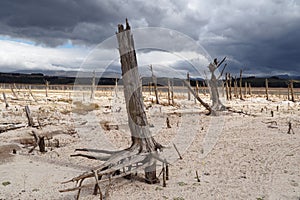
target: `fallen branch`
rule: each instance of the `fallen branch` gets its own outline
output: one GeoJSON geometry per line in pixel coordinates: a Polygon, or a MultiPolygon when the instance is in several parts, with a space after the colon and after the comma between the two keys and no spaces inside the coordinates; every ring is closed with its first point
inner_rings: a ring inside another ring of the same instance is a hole
{"type": "Polygon", "coordinates": [[[234,113],[243,114],[249,116],[251,116],[256,117],[257,115],[246,113],[244,111],[240,111],[232,110],[231,108],[227,108],[227,110],[234,113]]]}
{"type": "Polygon", "coordinates": [[[27,124],[9,124],[4,126],[0,125],[0,133],[7,132],[7,131],[19,129],[27,126],[27,124]]]}
{"type": "Polygon", "coordinates": [[[211,107],[200,98],[191,87],[188,83],[187,81],[183,80],[183,82],[188,89],[192,94],[200,103],[202,105],[210,112],[206,115],[208,115],[212,113],[212,111],[211,107]]]}

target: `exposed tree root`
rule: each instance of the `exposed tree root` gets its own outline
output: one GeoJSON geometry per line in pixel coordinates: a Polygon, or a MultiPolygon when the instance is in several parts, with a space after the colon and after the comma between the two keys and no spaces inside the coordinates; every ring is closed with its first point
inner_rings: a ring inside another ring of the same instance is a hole
{"type": "Polygon", "coordinates": [[[78,151],[86,151],[108,154],[112,155],[104,157],[93,156],[82,154],[71,155],[85,157],[91,159],[97,159],[104,160],[106,157],[106,162],[99,166],[95,167],[90,171],[86,172],[63,183],[75,182],[77,183],[75,187],[62,190],[60,192],[78,191],[77,198],[78,200],[80,193],[81,189],[94,186],[94,193],[97,193],[98,190],[102,200],[103,195],[100,188],[101,187],[101,183],[109,181],[109,186],[111,181],[120,178],[136,173],[157,164],[155,163],[158,161],[169,164],[165,159],[159,157],[157,152],[153,152],[149,153],[145,152],[140,152],[140,149],[134,145],[129,148],[121,151],[111,151],[91,149],[75,149],[78,151]],[[85,184],[83,186],[83,181],[89,178],[95,178],[95,181],[93,183],[85,184]]]}

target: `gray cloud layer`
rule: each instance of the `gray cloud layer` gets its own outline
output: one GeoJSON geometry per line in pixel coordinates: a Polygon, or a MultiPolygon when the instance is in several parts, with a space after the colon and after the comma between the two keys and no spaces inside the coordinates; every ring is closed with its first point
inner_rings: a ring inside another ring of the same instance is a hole
{"type": "Polygon", "coordinates": [[[154,26],[174,29],[187,35],[200,42],[213,57],[228,56],[230,69],[236,72],[240,68],[245,68],[246,72],[258,74],[295,73],[300,74],[300,65],[297,59],[300,51],[300,8],[299,1],[289,0],[266,0],[252,1],[232,0],[224,1],[220,0],[202,1],[193,0],[189,1],[179,0],[148,1],[132,0],[89,0],[85,1],[79,0],[13,0],[1,0],[0,5],[0,35],[7,35],[27,39],[53,47],[60,45],[71,39],[73,44],[88,45],[94,45],[113,35],[116,30],[117,24],[123,22],[126,17],[130,20],[131,26],[135,28],[142,27],[154,26]]]}

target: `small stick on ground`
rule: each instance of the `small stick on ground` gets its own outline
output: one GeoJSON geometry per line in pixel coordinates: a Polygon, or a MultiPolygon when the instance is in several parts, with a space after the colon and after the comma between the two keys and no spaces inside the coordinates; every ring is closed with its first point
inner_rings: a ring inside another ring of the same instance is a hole
{"type": "Polygon", "coordinates": [[[173,144],[173,145],[178,154],[180,159],[182,160],[183,159],[179,151],[174,143],[173,144]]]}
{"type": "Polygon", "coordinates": [[[295,134],[293,129],[292,128],[292,123],[290,121],[288,124],[289,128],[287,134],[295,134]]]}
{"type": "Polygon", "coordinates": [[[165,158],[166,168],[166,180],[169,180],[169,166],[165,158]]]}
{"type": "Polygon", "coordinates": [[[200,179],[197,171],[196,169],[196,174],[197,182],[200,182],[200,179]]]}
{"type": "Polygon", "coordinates": [[[166,174],[165,167],[165,163],[164,162],[162,163],[163,167],[162,169],[163,175],[163,187],[166,187],[166,174]]]}
{"type": "Polygon", "coordinates": [[[167,128],[171,128],[169,118],[167,116],[166,120],[167,128]]]}
{"type": "Polygon", "coordinates": [[[99,179],[97,172],[97,170],[95,170],[94,173],[95,177],[99,192],[100,196],[100,200],[104,199],[103,198],[103,197],[100,186],[99,179]]]}

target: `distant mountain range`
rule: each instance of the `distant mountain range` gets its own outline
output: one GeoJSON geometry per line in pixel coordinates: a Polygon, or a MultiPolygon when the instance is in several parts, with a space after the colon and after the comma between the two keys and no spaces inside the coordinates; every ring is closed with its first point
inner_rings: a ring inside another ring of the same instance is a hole
{"type": "MultiPolygon", "coordinates": [[[[49,76],[68,77],[79,77],[77,76],[86,77],[91,77],[93,74],[93,72],[75,71],[76,70],[71,71],[57,70],[44,70],[40,69],[42,70],[18,70],[10,73],[32,74],[42,74],[45,76],[49,76]]],[[[250,77],[261,78],[275,78],[291,80],[300,80],[300,75],[295,75],[281,74],[277,74],[279,75],[265,76],[252,76],[250,77]]],[[[110,71],[106,71],[104,72],[96,72],[96,77],[113,78],[119,78],[121,77],[121,73],[119,72],[110,71]]],[[[204,79],[200,78],[198,79],[202,80],[204,79]]]]}
{"type": "MultiPolygon", "coordinates": [[[[90,85],[93,77],[93,72],[71,71],[62,71],[40,70],[20,70],[9,73],[0,73],[0,83],[9,83],[32,84],[44,84],[46,80],[50,82],[50,84],[83,84],[90,85]]],[[[248,77],[243,77],[242,81],[244,86],[244,82],[250,83],[252,87],[265,87],[265,79],[268,78],[269,87],[287,87],[288,80],[294,80],[294,87],[300,87],[300,76],[291,76],[285,74],[281,75],[261,77],[252,76],[248,77]]],[[[111,71],[107,71],[103,72],[96,72],[95,75],[98,85],[114,85],[116,80],[120,78],[121,74],[117,72],[111,71]]],[[[164,77],[158,77],[157,80],[158,85],[168,85],[168,78],[164,77]]],[[[200,78],[191,78],[191,85],[195,86],[197,81],[203,85],[203,79],[199,77],[200,78]]],[[[147,85],[152,82],[151,77],[142,77],[143,85],[147,85]]],[[[179,79],[173,79],[174,85],[182,85],[182,81],[179,79]]]]}
{"type": "MultiPolygon", "coordinates": [[[[93,72],[77,71],[73,70],[75,71],[53,70],[18,70],[11,73],[30,74],[41,74],[45,76],[49,76],[66,77],[93,77],[93,72]]],[[[110,78],[120,78],[121,76],[120,72],[106,71],[104,72],[95,72],[95,76],[97,77],[110,78]]]]}

